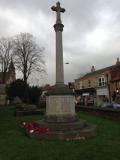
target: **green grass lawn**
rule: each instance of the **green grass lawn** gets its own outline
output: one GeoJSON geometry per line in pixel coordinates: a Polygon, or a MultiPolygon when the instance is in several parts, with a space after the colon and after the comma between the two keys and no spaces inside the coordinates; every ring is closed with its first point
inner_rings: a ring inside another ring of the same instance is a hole
{"type": "Polygon", "coordinates": [[[28,137],[24,135],[24,131],[18,126],[18,121],[21,120],[30,121],[37,120],[42,118],[44,118],[37,115],[33,116],[31,116],[15,117],[13,114],[13,110],[9,108],[2,108],[4,107],[0,108],[0,160],[120,160],[120,125],[119,123],[104,119],[93,116],[82,114],[82,113],[77,115],[82,119],[84,119],[97,125],[97,134],[95,138],[90,139],[83,141],[72,141],[68,142],[62,141],[48,141],[39,142],[28,137]]]}

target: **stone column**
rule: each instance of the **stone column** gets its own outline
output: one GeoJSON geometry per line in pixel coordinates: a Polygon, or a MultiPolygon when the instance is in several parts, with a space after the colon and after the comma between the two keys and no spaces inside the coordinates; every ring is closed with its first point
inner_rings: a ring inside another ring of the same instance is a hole
{"type": "Polygon", "coordinates": [[[62,40],[62,36],[63,26],[64,28],[63,24],[55,24],[54,26],[56,33],[56,84],[64,84],[64,77],[63,62],[63,53],[62,40]]]}
{"type": "Polygon", "coordinates": [[[64,84],[64,77],[63,62],[63,54],[62,39],[62,33],[64,25],[62,24],[60,12],[65,12],[65,9],[60,7],[60,3],[58,2],[57,2],[55,7],[54,5],[51,9],[54,11],[56,11],[56,25],[55,23],[54,27],[56,34],[56,84],[64,84]]]}

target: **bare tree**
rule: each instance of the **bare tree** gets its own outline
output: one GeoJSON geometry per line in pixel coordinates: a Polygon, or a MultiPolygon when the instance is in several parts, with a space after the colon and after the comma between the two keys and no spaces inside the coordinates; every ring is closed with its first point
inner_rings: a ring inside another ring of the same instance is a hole
{"type": "Polygon", "coordinates": [[[40,72],[42,73],[43,71],[45,74],[45,63],[43,59],[43,51],[44,49],[39,47],[39,46],[36,42],[34,36],[28,33],[22,33],[18,35],[17,35],[14,40],[13,42],[14,46],[14,51],[16,66],[18,69],[18,70],[22,72],[23,76],[23,81],[27,83],[27,81],[31,73],[40,72]]]}
{"type": "Polygon", "coordinates": [[[9,66],[11,60],[12,54],[12,49],[13,47],[11,38],[1,38],[0,41],[0,70],[2,73],[2,83],[5,83],[6,79],[6,73],[8,72],[9,66]]]}

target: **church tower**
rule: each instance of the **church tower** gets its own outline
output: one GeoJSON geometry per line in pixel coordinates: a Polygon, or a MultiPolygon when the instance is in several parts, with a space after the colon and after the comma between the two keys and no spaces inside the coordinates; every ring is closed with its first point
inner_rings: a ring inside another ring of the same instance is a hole
{"type": "Polygon", "coordinates": [[[8,75],[8,79],[7,83],[9,84],[14,81],[16,80],[16,78],[15,67],[12,59],[11,57],[11,61],[9,66],[8,75]]]}

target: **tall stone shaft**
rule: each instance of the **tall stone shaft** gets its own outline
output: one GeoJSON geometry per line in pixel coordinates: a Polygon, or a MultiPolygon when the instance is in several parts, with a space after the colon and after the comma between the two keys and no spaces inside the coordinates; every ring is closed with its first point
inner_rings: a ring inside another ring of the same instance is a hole
{"type": "Polygon", "coordinates": [[[62,31],[63,25],[61,24],[58,24],[54,25],[56,33],[56,84],[64,84],[64,76],[63,61],[63,53],[62,38],[62,31]]]}
{"type": "Polygon", "coordinates": [[[56,84],[64,84],[64,76],[63,61],[63,53],[62,38],[62,33],[64,25],[62,24],[60,12],[65,12],[65,9],[60,7],[60,3],[58,1],[56,4],[56,8],[54,5],[51,9],[54,11],[56,11],[56,16],[57,14],[56,19],[56,25],[55,23],[54,27],[56,34],[56,84]]]}

